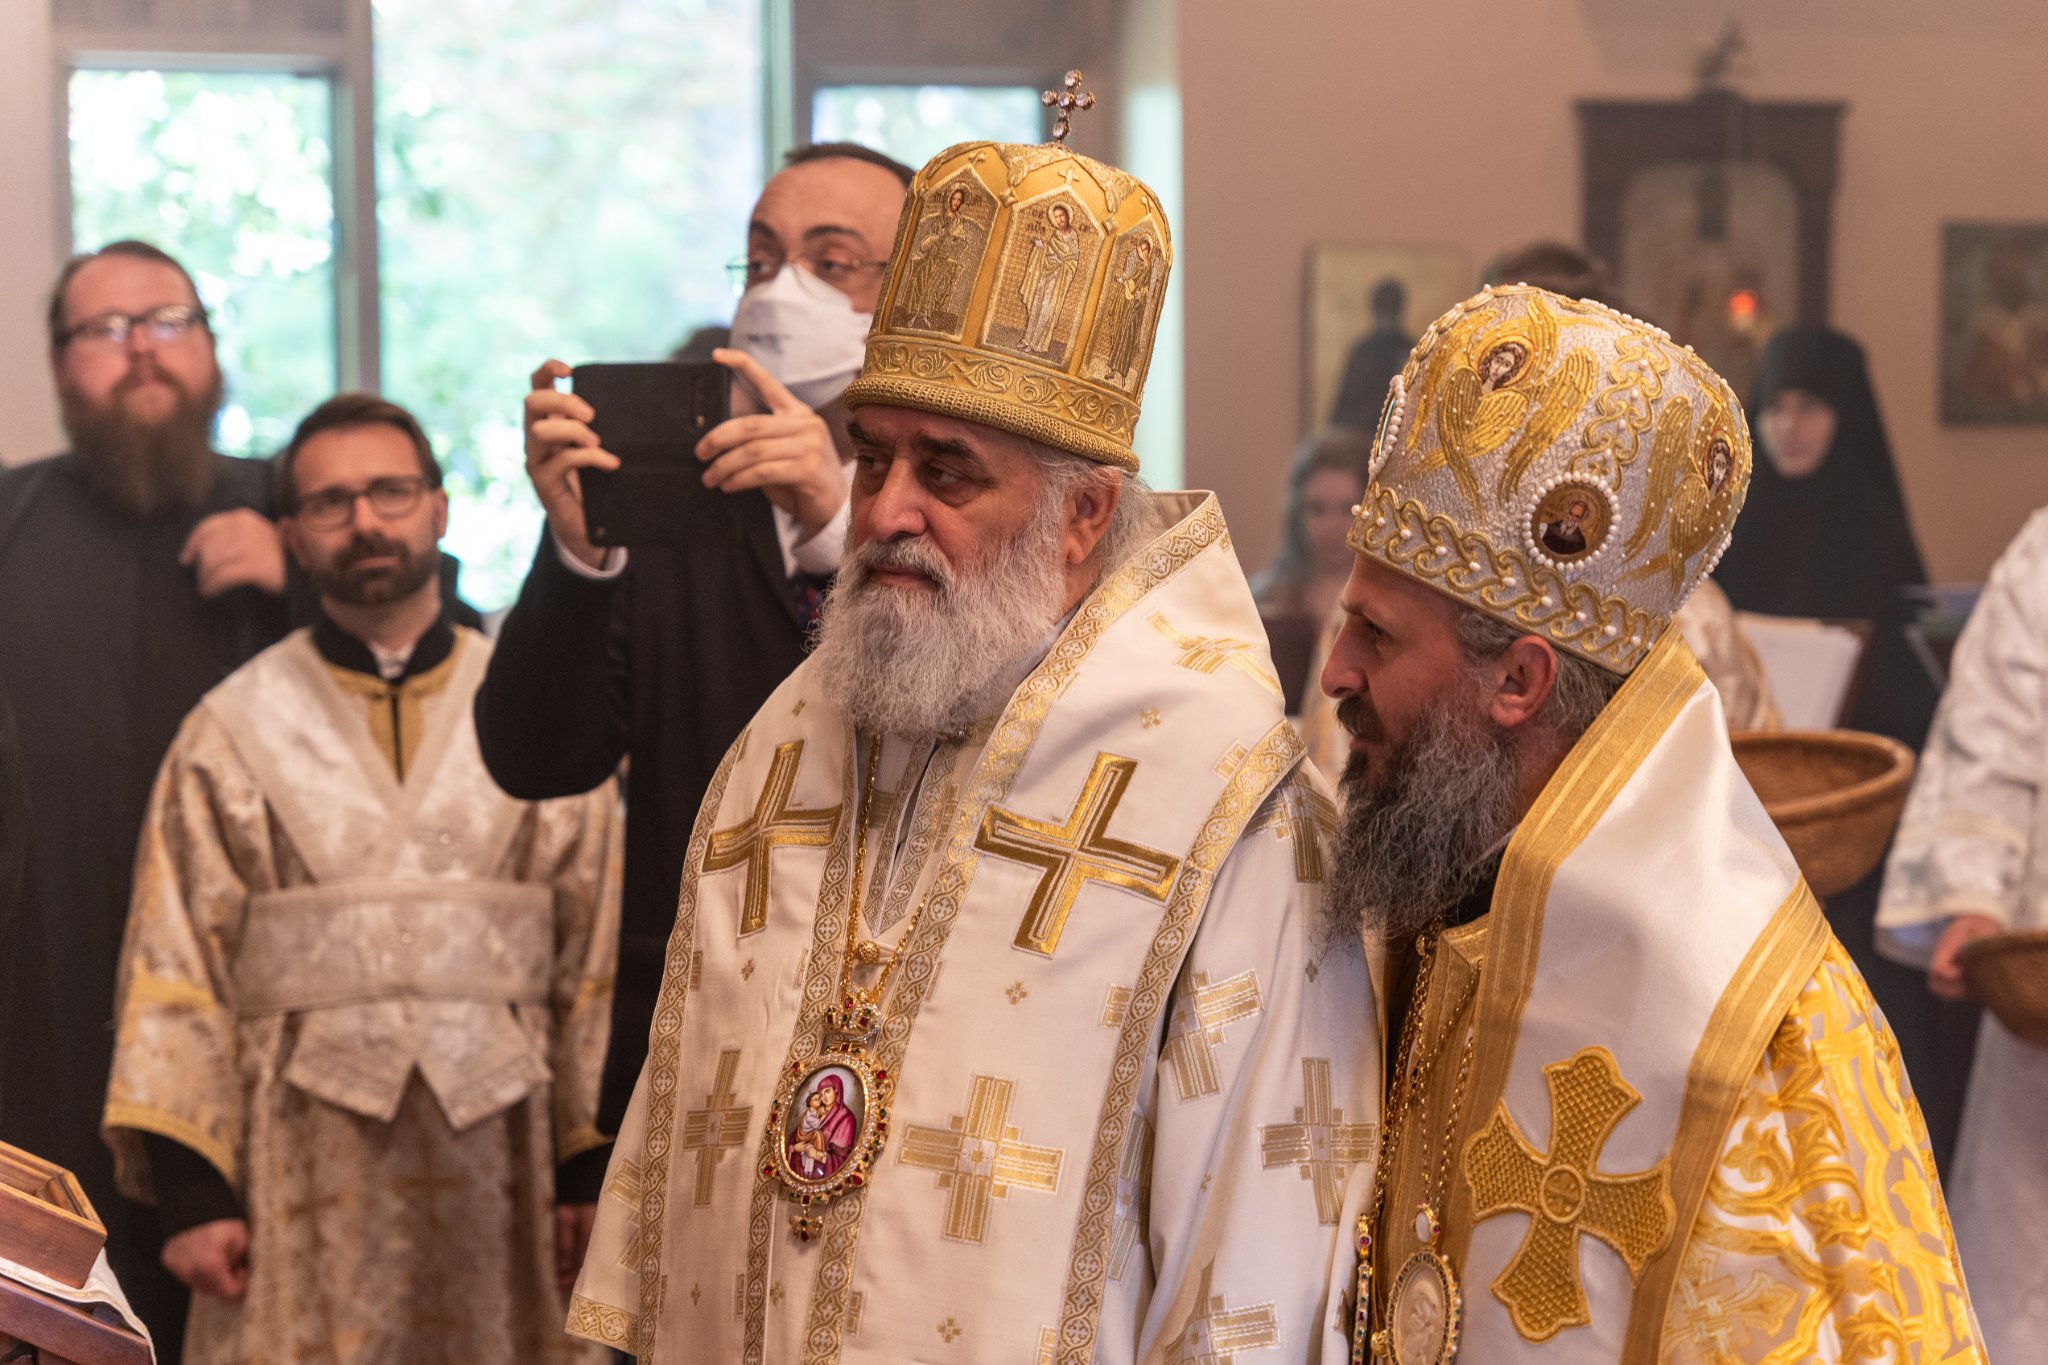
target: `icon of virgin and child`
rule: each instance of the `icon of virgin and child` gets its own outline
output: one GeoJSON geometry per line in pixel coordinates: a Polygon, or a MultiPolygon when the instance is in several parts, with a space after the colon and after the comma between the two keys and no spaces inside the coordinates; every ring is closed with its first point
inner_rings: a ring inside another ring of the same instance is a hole
{"type": "Polygon", "coordinates": [[[836,1067],[823,1072],[814,1079],[802,1101],[794,1131],[787,1135],[786,1153],[790,1168],[802,1179],[818,1181],[830,1180],[843,1166],[857,1143],[859,1126],[857,1115],[847,1102],[847,1085],[858,1083],[836,1067]]]}

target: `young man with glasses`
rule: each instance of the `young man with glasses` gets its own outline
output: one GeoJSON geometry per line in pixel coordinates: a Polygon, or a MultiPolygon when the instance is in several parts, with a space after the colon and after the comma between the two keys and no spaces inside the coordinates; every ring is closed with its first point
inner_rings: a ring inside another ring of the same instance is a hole
{"type": "Polygon", "coordinates": [[[415,1359],[424,1345],[452,1360],[564,1360],[562,1290],[580,1262],[608,1149],[593,1124],[617,933],[617,794],[611,783],[571,800],[520,803],[495,787],[477,751],[470,704],[491,649],[484,636],[446,621],[436,561],[448,505],[428,442],[409,412],[368,394],[342,394],[310,413],[279,460],[284,541],[319,593],[320,619],[254,658],[203,699],[170,746],[145,818],[116,1012],[117,1037],[104,1121],[123,1188],[157,1201],[167,1234],[164,1263],[196,1292],[185,1346],[191,1362],[270,1358],[280,1342],[342,1361],[415,1359]]]}
{"type": "Polygon", "coordinates": [[[97,1120],[113,1039],[108,1029],[120,932],[129,897],[133,848],[153,774],[179,723],[202,694],[288,628],[285,556],[271,513],[268,467],[215,453],[209,442],[223,387],[210,322],[187,273],[175,259],[148,243],[121,241],[68,262],[54,283],[47,318],[50,365],[71,450],[0,473],[0,687],[16,719],[26,818],[20,913],[0,928],[0,1137],[75,1170],[109,1231],[108,1258],[173,1363],[185,1292],[157,1264],[158,1242],[151,1212],[117,1196],[97,1120]]]}
{"type": "Polygon", "coordinates": [[[745,256],[731,267],[743,291],[733,323],[733,348],[713,355],[736,374],[734,417],[709,433],[698,447],[708,485],[734,495],[671,546],[601,551],[588,540],[576,479],[581,469],[616,467],[589,425],[595,414],[582,398],[555,389],[570,367],[552,359],[536,370],[525,408],[527,469],[548,516],[548,530],[478,695],[477,724],[485,759],[505,790],[528,800],[579,792],[607,779],[629,755],[627,852],[619,976],[601,1116],[607,1132],[619,1121],[644,1055],[691,821],[722,753],[766,697],[799,663],[823,587],[838,564],[847,516],[845,410],[838,396],[858,370],[911,171],[864,146],[830,144],[798,149],[765,187],[749,217],[745,256]]]}

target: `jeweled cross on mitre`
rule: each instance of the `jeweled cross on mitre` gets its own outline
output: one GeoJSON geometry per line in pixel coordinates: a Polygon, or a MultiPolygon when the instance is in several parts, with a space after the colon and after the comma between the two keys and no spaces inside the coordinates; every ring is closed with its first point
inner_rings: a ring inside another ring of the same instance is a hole
{"type": "Polygon", "coordinates": [[[1091,109],[1095,103],[1094,93],[1079,90],[1084,78],[1079,70],[1069,70],[1065,75],[1062,91],[1042,91],[1042,102],[1045,107],[1056,108],[1058,112],[1050,142],[1064,144],[1071,130],[1071,117],[1074,112],[1091,109]]]}

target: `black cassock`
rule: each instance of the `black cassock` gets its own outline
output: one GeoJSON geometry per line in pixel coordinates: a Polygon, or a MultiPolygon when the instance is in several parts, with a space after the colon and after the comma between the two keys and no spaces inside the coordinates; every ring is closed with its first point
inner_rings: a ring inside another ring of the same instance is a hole
{"type": "Polygon", "coordinates": [[[161,1241],[153,1211],[118,1196],[98,1126],[112,1050],[112,1001],[140,825],[161,759],[184,717],[206,691],[287,629],[286,603],[251,587],[202,600],[178,553],[199,519],[242,506],[272,514],[269,465],[217,456],[213,490],[202,506],[141,520],[94,492],[73,455],[0,472],[0,691],[13,712],[27,828],[20,906],[0,944],[0,1137],[74,1170],[109,1229],[108,1257],[135,1306],[151,1325],[161,1357],[177,1358],[185,1292],[157,1262],[161,1241]]]}
{"type": "Polygon", "coordinates": [[[535,800],[584,792],[610,777],[629,754],[620,950],[598,1122],[607,1135],[616,1131],[644,1059],[692,824],[719,760],[767,697],[804,658],[806,627],[784,567],[771,507],[764,494],[749,490],[691,506],[692,521],[673,547],[632,549],[625,573],[607,582],[584,579],[563,565],[545,530],[532,571],[505,622],[474,706],[479,743],[492,777],[515,798],[535,800]]]}

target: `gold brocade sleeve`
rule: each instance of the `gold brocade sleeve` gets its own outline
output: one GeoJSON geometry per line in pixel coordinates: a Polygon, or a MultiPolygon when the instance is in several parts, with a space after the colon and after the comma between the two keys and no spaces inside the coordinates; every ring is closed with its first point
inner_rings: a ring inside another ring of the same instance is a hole
{"type": "Polygon", "coordinates": [[[536,833],[521,879],[552,884],[555,904],[555,960],[550,996],[552,1036],[550,1048],[555,1159],[562,1162],[611,1140],[594,1126],[602,1066],[608,1042],[619,930],[623,819],[616,783],[610,781],[582,796],[541,802],[535,807],[536,833]]]}
{"type": "Polygon", "coordinates": [[[274,851],[261,835],[270,828],[261,794],[218,726],[202,709],[187,717],[160,770],[142,828],[116,1001],[116,1041],[102,1128],[115,1156],[117,1181],[132,1198],[153,1199],[154,1191],[139,1134],[150,1131],[174,1139],[208,1159],[236,1189],[240,1186],[245,1110],[238,1031],[229,969],[245,897],[275,884],[274,851]]]}
{"type": "Polygon", "coordinates": [[[1666,1319],[1660,1358],[1669,1365],[1875,1360],[1980,1364],[1984,1359],[1920,1112],[1905,1078],[1896,1041],[1842,945],[1832,940],[1821,965],[1781,1025],[1740,1101],[1705,1202],[1691,1232],[1666,1319]]]}

